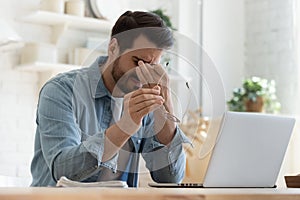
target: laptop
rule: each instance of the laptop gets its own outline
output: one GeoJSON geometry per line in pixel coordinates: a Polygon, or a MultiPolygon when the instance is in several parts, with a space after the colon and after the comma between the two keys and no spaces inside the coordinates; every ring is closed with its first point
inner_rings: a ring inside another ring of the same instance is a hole
{"type": "Polygon", "coordinates": [[[194,187],[217,188],[269,188],[276,187],[276,182],[284,157],[293,129],[295,122],[295,118],[267,114],[244,112],[226,112],[223,117],[223,121],[214,145],[212,149],[211,156],[204,179],[203,183],[182,183],[178,184],[162,183],[149,183],[149,186],[156,187],[194,187]]]}

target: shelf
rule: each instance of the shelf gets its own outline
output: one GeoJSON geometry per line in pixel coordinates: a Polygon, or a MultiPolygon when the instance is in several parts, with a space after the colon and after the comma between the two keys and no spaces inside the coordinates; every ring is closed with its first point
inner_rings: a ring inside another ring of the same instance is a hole
{"type": "Polygon", "coordinates": [[[22,21],[44,25],[57,26],[63,26],[65,25],[69,27],[67,28],[79,29],[91,31],[99,31],[107,33],[109,33],[112,27],[112,23],[110,21],[101,19],[92,18],[84,17],[80,17],[71,15],[55,13],[54,12],[42,11],[37,11],[33,13],[22,18],[21,19],[22,21]]]}
{"type": "Polygon", "coordinates": [[[57,71],[65,71],[82,68],[83,66],[74,65],[57,63],[47,63],[39,62],[36,62],[32,63],[24,64],[16,66],[16,69],[20,71],[33,72],[40,72],[57,71]]]}

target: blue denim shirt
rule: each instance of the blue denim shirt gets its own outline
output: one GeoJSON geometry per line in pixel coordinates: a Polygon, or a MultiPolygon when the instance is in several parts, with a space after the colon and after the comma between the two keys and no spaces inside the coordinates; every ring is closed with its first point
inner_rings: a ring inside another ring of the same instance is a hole
{"type": "MultiPolygon", "coordinates": [[[[109,127],[112,120],[112,110],[111,106],[116,100],[106,88],[103,82],[99,67],[106,61],[106,57],[99,57],[90,67],[72,71],[58,75],[46,83],[41,90],[38,105],[36,122],[37,126],[35,139],[34,156],[31,165],[31,171],[33,179],[31,186],[55,186],[57,181],[61,176],[65,176],[73,180],[84,182],[90,182],[97,181],[104,168],[109,168],[115,173],[117,169],[118,153],[110,160],[102,163],[102,157],[104,150],[105,130],[109,127]]],[[[157,182],[179,182],[183,179],[185,168],[185,154],[182,147],[182,143],[189,142],[188,138],[184,134],[177,126],[175,135],[170,145],[166,146],[160,143],[156,138],[153,129],[153,112],[144,117],[141,128],[131,137],[129,143],[133,149],[130,153],[127,166],[128,171],[124,171],[119,180],[127,181],[128,186],[136,187],[138,183],[138,172],[139,154],[142,154],[153,180],[157,182]]]]}

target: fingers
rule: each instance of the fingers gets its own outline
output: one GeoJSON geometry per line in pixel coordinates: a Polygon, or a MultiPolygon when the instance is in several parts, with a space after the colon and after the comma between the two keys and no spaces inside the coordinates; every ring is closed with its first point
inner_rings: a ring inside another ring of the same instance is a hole
{"type": "Polygon", "coordinates": [[[153,87],[155,88],[144,88],[132,93],[132,94],[129,101],[128,106],[133,108],[132,111],[135,112],[136,112],[154,104],[162,105],[164,103],[164,99],[160,94],[160,87],[158,86],[153,87]]]}
{"type": "Polygon", "coordinates": [[[136,98],[134,97],[138,96],[146,94],[159,95],[160,93],[160,87],[158,86],[156,86],[152,88],[143,88],[135,91],[131,93],[130,97],[132,98],[136,98]]]}
{"type": "Polygon", "coordinates": [[[162,105],[160,105],[156,103],[150,105],[146,107],[145,107],[142,109],[136,112],[139,114],[137,115],[144,116],[149,113],[152,112],[161,106],[162,105]]]}
{"type": "Polygon", "coordinates": [[[124,96],[124,106],[126,111],[132,120],[138,124],[145,115],[153,111],[164,103],[164,99],[160,94],[160,87],[158,86],[153,87],[155,88],[142,88],[138,90],[128,94],[124,96]]]}
{"type": "Polygon", "coordinates": [[[157,105],[163,105],[164,101],[164,100],[161,96],[158,96],[154,97],[151,99],[149,99],[142,101],[137,102],[139,103],[135,103],[133,99],[132,105],[129,106],[132,107],[131,111],[134,112],[138,112],[144,109],[146,109],[156,104],[157,105]]]}
{"type": "Polygon", "coordinates": [[[142,61],[140,61],[138,62],[139,66],[138,69],[139,67],[140,71],[139,69],[140,73],[142,79],[147,81],[147,83],[155,83],[155,81],[153,77],[152,72],[151,74],[149,70],[151,66],[152,69],[152,66],[148,64],[146,64],[142,61]]]}
{"type": "Polygon", "coordinates": [[[138,77],[138,78],[142,84],[143,85],[148,85],[148,80],[147,82],[146,76],[145,78],[140,68],[138,66],[136,69],[136,73],[138,77]]]}
{"type": "Polygon", "coordinates": [[[147,67],[145,68],[149,68],[153,69],[154,73],[155,71],[155,76],[160,77],[160,79],[163,79],[161,78],[167,76],[167,73],[164,69],[160,64],[155,65],[151,65],[147,63],[143,64],[147,67]]]}
{"type": "Polygon", "coordinates": [[[142,83],[143,85],[147,85],[155,83],[156,84],[167,85],[166,80],[168,80],[167,74],[165,70],[159,65],[153,65],[146,63],[142,62],[144,61],[138,61],[139,67],[137,67],[136,72],[138,77],[142,83]]]}

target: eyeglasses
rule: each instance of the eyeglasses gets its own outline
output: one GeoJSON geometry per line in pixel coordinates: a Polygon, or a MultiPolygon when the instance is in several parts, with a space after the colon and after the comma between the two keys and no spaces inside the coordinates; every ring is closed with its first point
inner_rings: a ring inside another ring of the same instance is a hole
{"type": "Polygon", "coordinates": [[[174,115],[167,111],[164,105],[162,105],[161,108],[163,109],[164,113],[164,117],[167,119],[176,123],[180,123],[182,121],[174,115]]]}
{"type": "MultiPolygon", "coordinates": [[[[166,109],[164,105],[163,105],[159,107],[163,110],[165,119],[167,119],[171,121],[176,123],[180,123],[181,121],[180,119],[173,114],[172,114],[168,111],[166,109]]],[[[186,87],[189,91],[190,90],[189,83],[187,82],[185,82],[186,87]]],[[[187,108],[190,103],[191,97],[191,96],[190,94],[189,96],[187,106],[187,108]]],[[[187,110],[187,109],[186,109],[182,116],[183,119],[186,114],[187,110]]],[[[158,86],[160,81],[158,81],[157,86],[158,86]]],[[[150,85],[149,82],[148,84],[150,85]]]]}

